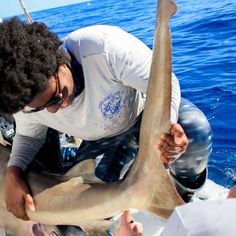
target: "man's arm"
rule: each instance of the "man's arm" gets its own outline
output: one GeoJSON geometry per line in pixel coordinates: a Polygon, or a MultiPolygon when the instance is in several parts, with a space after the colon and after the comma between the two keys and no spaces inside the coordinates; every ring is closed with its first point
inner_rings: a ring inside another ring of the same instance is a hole
{"type": "Polygon", "coordinates": [[[21,122],[16,125],[21,125],[20,130],[22,127],[25,133],[30,126],[37,128],[35,133],[39,138],[35,138],[19,134],[17,132],[15,138],[14,136],[12,151],[10,157],[6,174],[6,181],[5,185],[6,193],[6,206],[8,210],[17,217],[23,220],[28,220],[25,210],[25,205],[33,211],[35,208],[32,197],[31,197],[29,188],[27,184],[24,180],[24,173],[30,163],[34,158],[37,153],[45,140],[47,128],[44,126],[34,124],[34,125],[29,122],[25,125],[21,122]],[[24,129],[23,127],[27,127],[24,129]]]}
{"type": "Polygon", "coordinates": [[[42,139],[38,139],[30,137],[23,135],[16,134],[14,138],[13,145],[11,153],[9,162],[8,163],[8,167],[12,166],[16,166],[23,171],[25,171],[30,163],[31,163],[40,148],[43,144],[46,138],[42,139]]]}

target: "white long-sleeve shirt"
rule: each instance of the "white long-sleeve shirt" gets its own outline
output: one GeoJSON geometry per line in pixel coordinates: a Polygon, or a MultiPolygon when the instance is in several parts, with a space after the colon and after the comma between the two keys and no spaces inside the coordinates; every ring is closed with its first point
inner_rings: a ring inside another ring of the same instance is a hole
{"type": "MultiPolygon", "coordinates": [[[[25,170],[34,157],[45,140],[47,129],[49,127],[76,137],[86,140],[96,140],[107,137],[111,137],[121,133],[127,130],[133,126],[138,116],[144,107],[152,56],[152,51],[142,42],[130,34],[117,27],[100,25],[98,26],[91,26],[77,30],[68,35],[64,40],[64,47],[68,49],[82,66],[83,70],[85,87],[82,93],[76,97],[71,105],[54,113],[50,113],[45,109],[36,113],[26,114],[20,111],[14,115],[16,122],[16,135],[14,139],[12,151],[9,163],[9,166],[17,166],[25,170]]],[[[172,80],[172,103],[171,118],[172,122],[177,122],[178,110],[180,102],[180,91],[179,84],[174,74],[172,80]]]]}

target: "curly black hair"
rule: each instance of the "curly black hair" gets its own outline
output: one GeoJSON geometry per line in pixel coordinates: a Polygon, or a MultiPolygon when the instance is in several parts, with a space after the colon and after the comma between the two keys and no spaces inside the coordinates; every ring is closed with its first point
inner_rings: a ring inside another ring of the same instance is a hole
{"type": "Polygon", "coordinates": [[[62,42],[57,35],[49,31],[48,27],[43,23],[36,22],[32,24],[25,23],[17,18],[15,17],[8,20],[4,20],[0,25],[0,113],[12,114],[22,109],[33,100],[35,96],[42,92],[47,87],[49,78],[54,75],[60,64],[66,64],[67,60],[63,49],[59,48],[62,42]]]}

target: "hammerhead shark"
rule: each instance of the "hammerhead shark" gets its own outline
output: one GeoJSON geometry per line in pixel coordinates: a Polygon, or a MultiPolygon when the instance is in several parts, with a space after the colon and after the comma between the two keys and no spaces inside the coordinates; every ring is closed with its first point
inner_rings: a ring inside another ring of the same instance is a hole
{"type": "MultiPolygon", "coordinates": [[[[142,119],[139,151],[135,161],[124,180],[118,181],[110,184],[88,182],[78,171],[78,165],[69,170],[62,178],[55,178],[48,176],[43,176],[38,173],[29,173],[28,178],[28,183],[31,188],[36,208],[34,212],[26,209],[27,214],[32,221],[43,224],[50,225],[76,225],[80,227],[89,234],[94,235],[102,235],[106,226],[104,219],[113,215],[131,208],[142,209],[153,213],[165,219],[169,217],[175,207],[184,203],[175,188],[169,176],[168,171],[160,159],[160,151],[156,149],[155,143],[162,133],[168,133],[170,128],[171,86],[172,62],[172,54],[170,30],[168,24],[171,17],[177,10],[176,5],[170,0],[158,0],[157,26],[155,32],[154,40],[153,55],[146,101],[144,112],[142,119]]],[[[8,213],[3,203],[4,197],[4,174],[1,174],[0,190],[1,210],[6,215],[0,219],[0,227],[12,229],[18,224],[22,224],[22,221],[16,219],[8,213]]],[[[1,148],[1,159],[9,155],[6,149],[1,148]]],[[[5,172],[3,165],[1,173],[5,172]]]]}

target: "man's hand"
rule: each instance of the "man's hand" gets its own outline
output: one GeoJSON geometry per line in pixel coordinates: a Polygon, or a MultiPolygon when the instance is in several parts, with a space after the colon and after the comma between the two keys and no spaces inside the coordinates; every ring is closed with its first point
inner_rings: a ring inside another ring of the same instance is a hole
{"type": "Polygon", "coordinates": [[[135,222],[129,219],[129,211],[126,211],[121,215],[120,220],[120,226],[115,235],[116,236],[142,236],[143,234],[143,228],[141,223],[135,222]]]}
{"type": "Polygon", "coordinates": [[[160,157],[162,161],[166,164],[171,164],[179,158],[186,150],[189,142],[187,137],[184,131],[180,125],[176,123],[171,125],[170,134],[162,134],[156,144],[156,147],[161,151],[161,155],[160,157]]]}
{"type": "Polygon", "coordinates": [[[17,217],[23,220],[29,220],[28,216],[26,214],[25,210],[25,206],[27,206],[31,211],[35,211],[35,208],[33,200],[29,192],[29,189],[27,185],[21,178],[21,171],[18,167],[14,166],[12,166],[7,169],[5,188],[6,190],[6,207],[8,211],[9,211],[17,217]]]}

